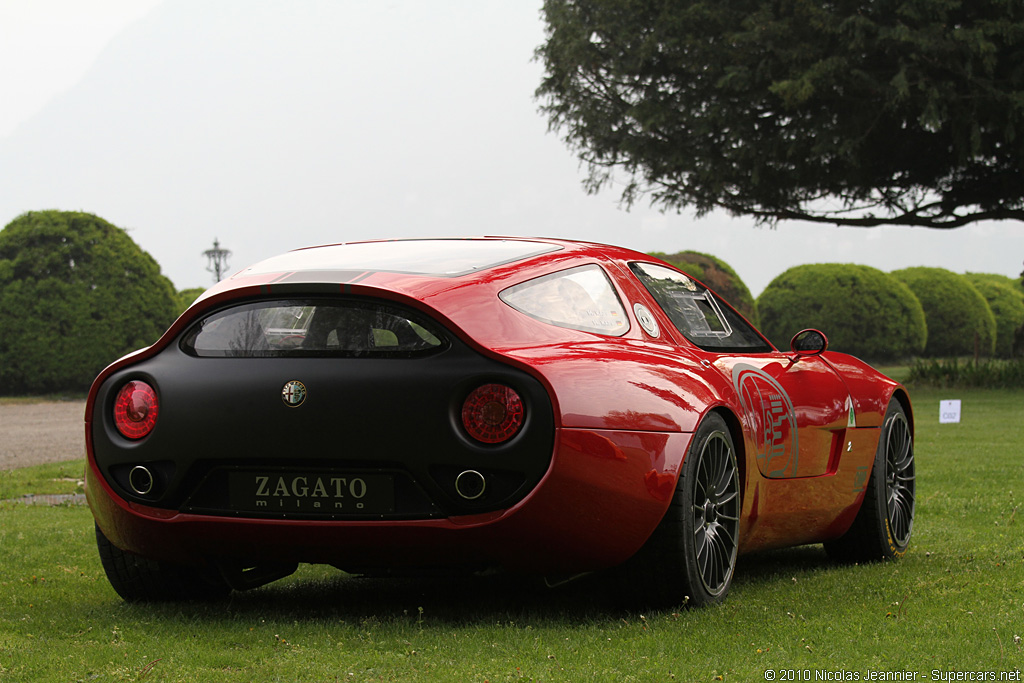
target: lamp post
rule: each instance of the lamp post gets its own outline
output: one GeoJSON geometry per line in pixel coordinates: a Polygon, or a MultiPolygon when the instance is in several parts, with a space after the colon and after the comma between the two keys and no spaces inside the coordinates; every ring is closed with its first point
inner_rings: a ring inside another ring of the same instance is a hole
{"type": "Polygon", "coordinates": [[[210,262],[206,269],[215,275],[215,282],[219,282],[222,278],[222,276],[228,267],[227,260],[231,255],[231,251],[220,248],[219,241],[215,238],[212,249],[204,251],[203,255],[207,257],[210,262]]]}

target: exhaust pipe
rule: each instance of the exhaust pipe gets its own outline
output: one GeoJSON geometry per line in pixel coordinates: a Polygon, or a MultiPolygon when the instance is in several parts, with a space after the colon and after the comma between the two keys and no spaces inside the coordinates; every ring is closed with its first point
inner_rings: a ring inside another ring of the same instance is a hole
{"type": "Polygon", "coordinates": [[[459,474],[455,480],[455,488],[457,493],[464,499],[468,501],[476,500],[482,496],[486,489],[486,480],[482,474],[474,470],[466,470],[459,474]]]}
{"type": "Polygon", "coordinates": [[[128,478],[129,484],[134,493],[141,496],[145,496],[151,493],[154,487],[154,478],[149,469],[143,466],[135,466],[130,472],[128,478]]]}

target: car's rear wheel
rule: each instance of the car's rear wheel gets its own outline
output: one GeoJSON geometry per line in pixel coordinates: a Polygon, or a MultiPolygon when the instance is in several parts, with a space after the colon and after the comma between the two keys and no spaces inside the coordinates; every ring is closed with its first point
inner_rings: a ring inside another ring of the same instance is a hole
{"type": "Polygon", "coordinates": [[[627,572],[628,589],[648,602],[674,603],[697,607],[722,601],[728,592],[735,569],[739,541],[740,483],[735,448],[730,431],[721,415],[711,414],[702,421],[692,440],[679,477],[673,499],[663,519],[641,551],[629,563],[631,571],[627,572]]]}
{"type": "Polygon", "coordinates": [[[899,402],[894,399],[887,410],[881,432],[871,473],[860,510],[852,526],[842,537],[825,543],[826,550],[832,558],[845,562],[860,562],[898,558],[904,555],[908,547],[913,525],[916,486],[913,439],[905,412],[899,402]]]}
{"type": "Polygon", "coordinates": [[[111,543],[97,526],[95,530],[100,559],[109,581],[114,589],[124,600],[129,602],[158,601],[209,600],[226,596],[231,591],[226,582],[214,571],[205,572],[199,569],[168,564],[141,557],[124,551],[111,543]]]}

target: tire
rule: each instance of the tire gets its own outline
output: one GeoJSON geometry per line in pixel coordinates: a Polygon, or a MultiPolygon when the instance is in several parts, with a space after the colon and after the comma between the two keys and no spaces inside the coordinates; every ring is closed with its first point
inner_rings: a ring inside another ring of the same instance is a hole
{"type": "Polygon", "coordinates": [[[872,470],[861,507],[852,526],[842,537],[825,543],[825,548],[830,557],[841,562],[866,562],[900,558],[906,553],[912,532],[915,504],[915,467],[913,439],[905,413],[899,402],[893,398],[888,407],[881,431],[872,470]]]}
{"type": "Polygon", "coordinates": [[[713,412],[702,421],[690,444],[672,501],[664,517],[643,548],[626,564],[630,569],[623,578],[629,582],[622,587],[646,603],[670,604],[700,607],[721,602],[728,593],[734,573],[739,543],[739,523],[741,499],[739,474],[732,436],[723,418],[713,412]]]}
{"type": "Polygon", "coordinates": [[[206,572],[195,568],[166,564],[125,552],[112,544],[96,525],[95,532],[101,562],[110,584],[122,599],[128,602],[158,602],[220,599],[230,593],[230,588],[218,574],[212,571],[206,572]]]}

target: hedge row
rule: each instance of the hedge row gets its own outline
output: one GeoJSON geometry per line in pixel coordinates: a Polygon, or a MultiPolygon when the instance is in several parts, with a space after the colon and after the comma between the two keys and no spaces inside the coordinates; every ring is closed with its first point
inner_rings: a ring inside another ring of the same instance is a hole
{"type": "Polygon", "coordinates": [[[788,349],[791,335],[804,328],[820,328],[829,338],[831,348],[867,358],[878,359],[919,355],[925,348],[927,337],[926,316],[921,304],[908,287],[893,276],[867,266],[847,264],[814,264],[791,268],[771,282],[758,299],[757,303],[762,321],[762,330],[778,348],[788,349]]]}
{"type": "Polygon", "coordinates": [[[806,327],[818,327],[830,337],[830,347],[875,361],[899,360],[917,356],[933,358],[965,356],[1008,357],[1019,354],[1024,330],[1024,291],[1010,278],[984,274],[960,275],[941,268],[915,267],[887,273],[867,266],[844,264],[818,264],[793,267],[774,279],[756,301],[764,332],[779,348],[788,348],[790,335],[806,327]]]}
{"type": "Polygon", "coordinates": [[[996,333],[995,356],[999,358],[1010,358],[1019,354],[1023,342],[1021,335],[1024,331],[1024,295],[1018,282],[1008,277],[999,275],[969,273],[965,276],[976,288],[986,300],[995,319],[996,333]],[[1015,346],[1019,352],[1015,354],[1015,346]]]}

